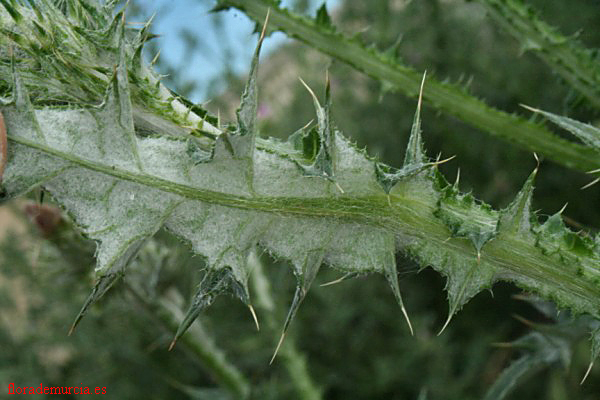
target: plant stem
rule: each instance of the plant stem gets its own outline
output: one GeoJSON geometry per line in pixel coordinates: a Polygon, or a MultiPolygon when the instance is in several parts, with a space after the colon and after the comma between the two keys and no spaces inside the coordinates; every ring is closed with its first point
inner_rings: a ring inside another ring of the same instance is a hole
{"type": "MultiPolygon", "coordinates": [[[[19,137],[9,136],[9,140],[31,147],[89,169],[122,179],[182,196],[188,199],[251,211],[260,211],[273,215],[327,218],[352,224],[366,224],[389,232],[404,243],[433,246],[436,250],[459,260],[479,260],[497,271],[498,279],[509,280],[526,289],[534,291],[546,298],[555,301],[559,306],[600,317],[600,266],[597,253],[581,256],[576,249],[566,250],[566,254],[545,252],[539,246],[536,235],[524,236],[518,232],[506,233],[487,243],[480,254],[469,241],[459,237],[453,237],[446,224],[435,215],[440,194],[435,187],[412,186],[411,181],[399,182],[389,196],[382,191],[371,195],[353,196],[339,193],[320,197],[288,197],[244,196],[213,191],[167,180],[158,176],[126,170],[98,163],[19,137]],[[574,263],[564,261],[567,259],[578,260],[574,263]]],[[[402,250],[418,258],[425,250],[409,247],[402,250]]],[[[432,265],[443,273],[446,261],[440,261],[441,265],[432,265]]],[[[471,210],[463,210],[468,214],[471,210]]]]}
{"type": "MultiPolygon", "coordinates": [[[[600,158],[593,150],[579,144],[562,139],[542,126],[522,118],[491,107],[458,87],[429,78],[427,82],[427,89],[423,94],[423,99],[436,108],[496,137],[517,145],[527,150],[541,154],[562,165],[585,172],[600,168],[600,158]]],[[[272,29],[280,30],[320,51],[344,62],[372,77],[388,84],[410,97],[418,96],[422,74],[414,69],[390,60],[374,50],[366,48],[356,41],[347,38],[331,29],[326,29],[317,25],[314,21],[293,14],[265,0],[219,0],[219,6],[238,8],[255,21],[262,23],[268,10],[270,10],[269,24],[272,29]]]]}
{"type": "Polygon", "coordinates": [[[537,18],[533,10],[518,0],[478,0],[486,9],[492,18],[521,44],[524,50],[530,50],[534,52],[555,71],[559,74],[572,86],[585,96],[595,107],[600,108],[600,68],[592,52],[578,45],[574,39],[565,37],[544,22],[537,18]]]}

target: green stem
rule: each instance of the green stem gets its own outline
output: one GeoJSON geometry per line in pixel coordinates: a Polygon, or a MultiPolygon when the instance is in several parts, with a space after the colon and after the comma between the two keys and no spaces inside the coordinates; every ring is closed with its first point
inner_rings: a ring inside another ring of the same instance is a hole
{"type": "MultiPolygon", "coordinates": [[[[546,157],[564,166],[586,172],[600,168],[600,160],[593,150],[579,144],[562,139],[540,125],[491,107],[453,85],[439,82],[431,78],[427,82],[427,87],[423,94],[423,99],[436,108],[494,136],[546,157]]],[[[293,14],[265,0],[219,0],[220,6],[238,8],[255,21],[262,23],[265,19],[266,13],[270,9],[269,24],[272,29],[282,30],[287,34],[335,58],[347,63],[356,69],[374,78],[387,83],[408,96],[416,97],[419,92],[422,73],[393,61],[372,49],[366,49],[360,43],[349,39],[331,29],[326,29],[317,25],[313,21],[293,14]]]]}
{"type": "Polygon", "coordinates": [[[600,69],[597,62],[590,51],[578,45],[575,40],[565,37],[536,16],[533,10],[518,0],[478,0],[486,9],[492,18],[521,44],[524,50],[530,50],[534,52],[545,62],[590,101],[595,107],[600,108],[600,69]]]}
{"type": "MultiPolygon", "coordinates": [[[[480,254],[468,240],[452,236],[444,222],[435,215],[440,194],[435,192],[436,188],[410,187],[410,181],[400,182],[389,196],[383,192],[365,196],[354,196],[338,193],[327,196],[310,198],[302,197],[289,197],[243,196],[217,192],[170,181],[163,178],[141,172],[135,172],[101,164],[19,137],[9,136],[9,140],[28,146],[69,161],[77,165],[125,180],[179,195],[189,199],[241,209],[289,216],[326,218],[336,221],[365,224],[389,231],[406,243],[426,243],[459,259],[477,259],[481,255],[481,260],[503,274],[497,278],[512,280],[523,288],[535,290],[541,295],[577,312],[587,312],[595,316],[600,316],[600,266],[597,255],[580,257],[576,249],[567,250],[571,259],[578,260],[577,264],[565,263],[563,258],[540,250],[536,236],[524,236],[518,232],[506,232],[487,243],[480,254]]],[[[416,249],[414,256],[419,257],[420,250],[416,249]]]]}

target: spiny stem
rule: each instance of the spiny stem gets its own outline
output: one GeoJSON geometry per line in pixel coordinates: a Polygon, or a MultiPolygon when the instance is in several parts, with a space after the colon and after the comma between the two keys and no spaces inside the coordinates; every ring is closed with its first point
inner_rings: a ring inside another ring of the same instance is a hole
{"type": "MultiPolygon", "coordinates": [[[[428,82],[428,89],[423,98],[434,107],[492,135],[518,145],[525,149],[537,152],[562,165],[583,171],[600,168],[600,160],[595,152],[579,144],[565,140],[552,133],[543,126],[529,121],[521,117],[515,116],[489,106],[477,98],[450,84],[438,82],[430,78],[428,82]]],[[[220,5],[238,8],[255,21],[261,21],[270,8],[270,24],[275,29],[279,29],[318,50],[348,64],[374,78],[391,84],[395,89],[411,97],[418,95],[422,77],[417,71],[410,67],[391,61],[379,53],[341,35],[333,30],[326,30],[318,26],[314,22],[276,6],[266,0],[219,0],[220,5]]]]}

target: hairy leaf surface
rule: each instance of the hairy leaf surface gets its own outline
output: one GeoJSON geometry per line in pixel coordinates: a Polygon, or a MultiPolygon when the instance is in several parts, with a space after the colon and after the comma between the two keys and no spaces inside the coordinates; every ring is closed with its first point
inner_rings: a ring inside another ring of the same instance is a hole
{"type": "Polygon", "coordinates": [[[191,244],[194,251],[207,259],[208,269],[176,338],[219,293],[228,288],[249,306],[251,299],[247,284],[250,271],[247,261],[250,251],[258,246],[291,264],[299,285],[284,329],[285,331],[323,263],[349,274],[381,273],[386,277],[407,320],[397,278],[395,253],[402,252],[446,275],[451,317],[472,297],[499,279],[511,281],[576,312],[600,316],[600,240],[573,233],[552,218],[540,226],[530,208],[535,170],[509,208],[499,212],[450,186],[424,154],[418,106],[404,165],[399,171],[371,160],[336,129],[330,116],[329,94],[324,107],[315,99],[317,126],[309,131],[301,130],[287,141],[259,138],[256,121],[258,48],[254,58],[248,83],[238,113],[237,128],[231,131],[215,128],[203,111],[165,89],[151,70],[139,60],[139,48],[148,37],[146,30],[126,30],[122,13],[113,18],[111,8],[79,0],[65,15],[46,0],[30,8],[17,2],[4,2],[1,60],[11,67],[2,84],[8,88],[1,109],[6,121],[9,143],[8,161],[2,183],[3,199],[12,198],[40,185],[47,190],[72,218],[86,236],[97,242],[97,283],[77,320],[116,282],[143,243],[163,227],[191,244]],[[49,45],[33,33],[39,27],[58,33],[49,45]],[[47,51],[60,51],[67,55],[61,59],[47,58],[47,51]],[[69,73],[77,73],[85,79],[63,79],[69,73]],[[46,18],[44,12],[63,16],[55,19],[46,18]],[[80,57],[76,51],[90,47],[80,57]]]}

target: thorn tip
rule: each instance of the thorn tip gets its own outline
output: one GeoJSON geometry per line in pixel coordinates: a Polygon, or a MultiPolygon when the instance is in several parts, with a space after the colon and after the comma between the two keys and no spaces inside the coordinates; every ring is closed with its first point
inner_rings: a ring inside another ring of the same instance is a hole
{"type": "Polygon", "coordinates": [[[409,328],[411,336],[414,336],[414,331],[409,317],[406,309],[402,304],[401,310],[405,318],[407,324],[409,328]]]}
{"type": "Polygon", "coordinates": [[[266,29],[269,21],[270,13],[270,6],[267,10],[267,11],[263,25],[259,39],[259,41],[261,44],[264,39],[266,33],[266,29]]]}
{"type": "Polygon", "coordinates": [[[284,332],[282,332],[281,336],[277,345],[274,353],[269,363],[269,365],[272,365],[273,362],[280,349],[281,346],[285,338],[286,334],[285,330],[284,332]]]}
{"type": "Polygon", "coordinates": [[[600,178],[597,178],[595,179],[589,183],[583,186],[582,186],[580,190],[584,190],[594,185],[599,182],[600,182],[600,178]]]}
{"type": "Polygon", "coordinates": [[[585,374],[580,383],[580,385],[584,385],[583,384],[586,380],[592,369],[594,364],[594,361],[591,361],[587,369],[585,374]]]}
{"type": "Polygon", "coordinates": [[[453,313],[450,313],[446,321],[441,329],[438,333],[437,336],[440,336],[445,330],[449,324],[453,316],[453,313]]]}
{"type": "Polygon", "coordinates": [[[250,311],[254,321],[257,331],[260,331],[260,328],[258,319],[255,311],[252,305],[250,304],[249,303],[248,307],[250,311]]]}

